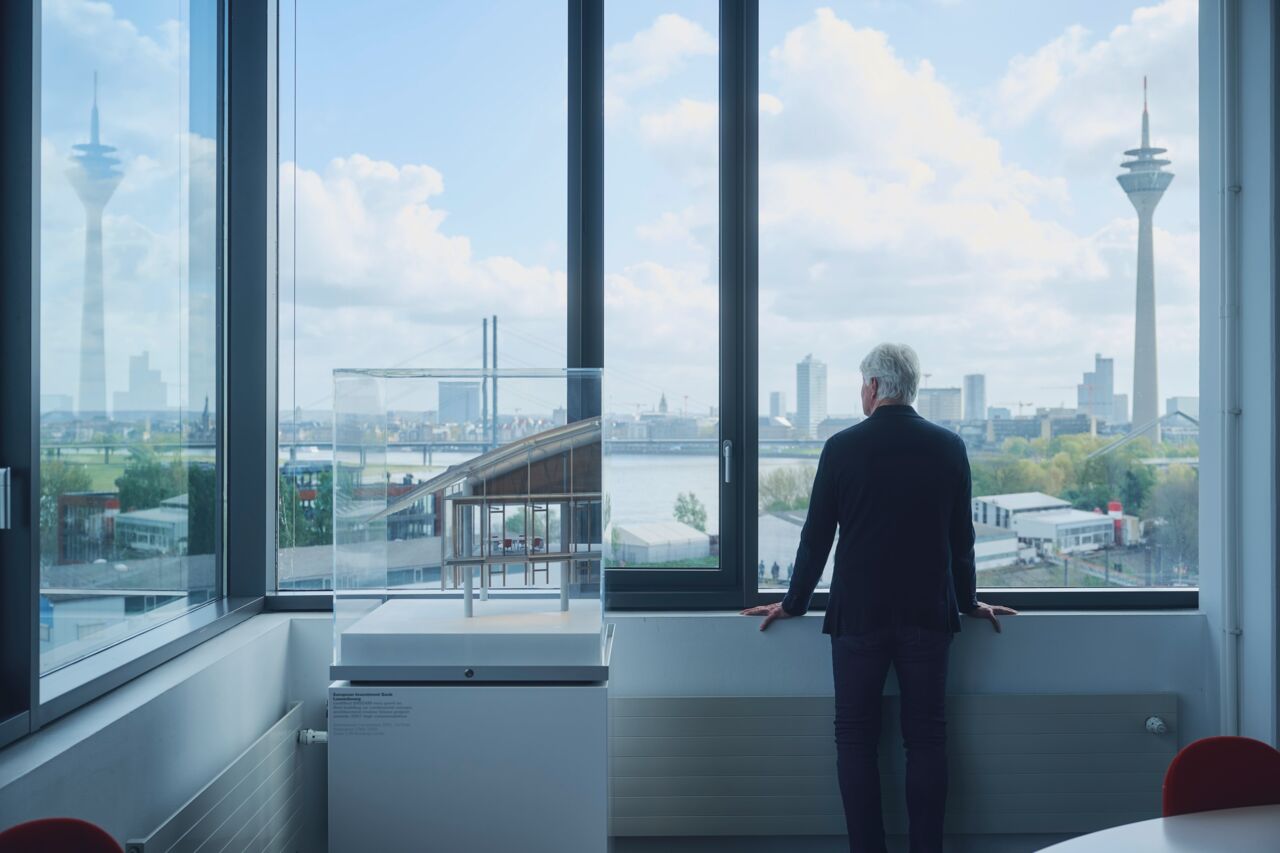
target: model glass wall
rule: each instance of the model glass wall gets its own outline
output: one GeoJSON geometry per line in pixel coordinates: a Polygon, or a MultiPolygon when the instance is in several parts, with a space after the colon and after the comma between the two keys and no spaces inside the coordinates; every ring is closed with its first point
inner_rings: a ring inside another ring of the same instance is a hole
{"type": "Polygon", "coordinates": [[[820,449],[825,439],[861,420],[859,362],[881,340],[911,343],[924,369],[916,410],[964,437],[972,463],[978,582],[981,587],[1110,587],[1195,586],[1198,582],[1199,290],[1197,4],[1192,0],[1153,3],[975,4],[840,2],[814,4],[760,0],[759,82],[759,587],[788,584],[820,449]]]}
{"type": "Polygon", "coordinates": [[[220,124],[219,5],[213,0],[139,1],[110,4],[71,2],[41,4],[39,245],[40,249],[40,669],[45,673],[185,612],[220,594],[217,517],[219,456],[218,277],[220,124]]]}
{"type": "MultiPolygon", "coordinates": [[[[565,364],[567,10],[564,3],[393,0],[369,6],[308,0],[286,0],[280,4],[279,59],[279,456],[278,587],[291,590],[328,587],[333,532],[330,527],[332,371],[353,365],[466,368],[503,367],[559,367],[565,364]]],[[[459,421],[456,429],[472,429],[476,423],[459,421]]]]}
{"type": "MultiPolygon", "coordinates": [[[[599,410],[600,371],[566,370],[439,371],[405,370],[339,370],[334,373],[333,550],[324,568],[332,571],[336,635],[390,599],[441,601],[431,613],[451,618],[486,615],[501,602],[516,602],[537,611],[566,612],[578,601],[589,600],[598,620],[602,589],[601,572],[609,547],[610,502],[604,488],[603,434],[599,410]]],[[[340,639],[334,652],[341,663],[340,639]]]]}

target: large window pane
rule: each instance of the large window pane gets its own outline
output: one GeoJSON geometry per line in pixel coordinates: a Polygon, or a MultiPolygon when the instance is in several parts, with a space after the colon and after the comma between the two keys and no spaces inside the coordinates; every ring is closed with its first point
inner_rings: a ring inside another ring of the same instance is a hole
{"type": "Polygon", "coordinates": [[[762,0],[760,31],[760,586],[786,585],[823,440],[861,419],[859,360],[878,341],[907,341],[919,351],[925,375],[916,408],[965,438],[973,470],[980,587],[1133,587],[1197,584],[1199,266],[1196,2],[1051,4],[830,2],[819,7],[782,0],[762,0]]]}
{"type": "MultiPolygon", "coordinates": [[[[399,0],[368,4],[300,0],[282,5],[280,33],[279,547],[278,586],[283,589],[328,588],[332,572],[332,371],[336,368],[456,368],[565,366],[567,4],[495,0],[399,0]]],[[[396,426],[391,459],[396,489],[406,489],[474,452],[473,447],[564,415],[543,399],[521,399],[519,390],[465,383],[443,384],[434,398],[390,401],[396,426]]]]}
{"type": "Polygon", "coordinates": [[[42,7],[40,237],[41,341],[40,670],[49,671],[186,611],[220,594],[217,548],[219,373],[217,360],[219,115],[218,4],[213,0],[137,3],[46,2],[42,7]]]}
{"type": "Polygon", "coordinates": [[[719,367],[717,35],[718,15],[715,0],[674,0],[662,4],[613,1],[605,9],[605,408],[610,436],[609,485],[613,526],[612,565],[707,568],[719,565],[719,367]]]}

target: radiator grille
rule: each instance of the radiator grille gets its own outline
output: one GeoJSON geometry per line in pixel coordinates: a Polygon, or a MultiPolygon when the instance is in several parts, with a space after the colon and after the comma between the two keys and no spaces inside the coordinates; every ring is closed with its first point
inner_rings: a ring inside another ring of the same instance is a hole
{"type": "Polygon", "coordinates": [[[301,722],[301,703],[294,703],[283,717],[198,793],[145,838],[128,841],[126,853],[214,853],[218,851],[253,851],[257,853],[283,853],[296,850],[302,816],[300,759],[297,735],[301,722]]]}
{"type": "MultiPolygon", "coordinates": [[[[694,836],[776,834],[839,835],[845,831],[836,778],[831,697],[710,697],[706,698],[622,698],[611,700],[611,832],[620,836],[694,836]]],[[[1012,833],[1077,833],[1159,816],[1162,776],[1177,748],[1177,701],[1173,694],[1136,695],[1000,695],[948,697],[948,743],[951,773],[947,831],[965,834],[1012,833]],[[1158,736],[1145,731],[1145,720],[1153,713],[1165,719],[1170,733],[1158,736]]],[[[886,827],[889,832],[905,833],[904,768],[896,697],[886,697],[880,758],[886,827]]]]}

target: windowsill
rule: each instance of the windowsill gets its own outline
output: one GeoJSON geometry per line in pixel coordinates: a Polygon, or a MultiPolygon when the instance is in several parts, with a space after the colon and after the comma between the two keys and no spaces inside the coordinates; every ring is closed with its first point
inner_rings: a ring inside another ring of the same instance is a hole
{"type": "Polygon", "coordinates": [[[42,725],[111,690],[190,649],[262,611],[262,598],[222,598],[199,606],[190,611],[41,677],[40,682],[40,703],[36,717],[42,725]]]}

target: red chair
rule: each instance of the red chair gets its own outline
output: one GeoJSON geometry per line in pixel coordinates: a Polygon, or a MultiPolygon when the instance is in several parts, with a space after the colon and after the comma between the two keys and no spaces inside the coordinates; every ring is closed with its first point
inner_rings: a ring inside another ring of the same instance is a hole
{"type": "Polygon", "coordinates": [[[45,818],[20,824],[0,833],[0,853],[123,853],[123,848],[106,832],[92,823],[73,818],[45,818]]]}
{"type": "Polygon", "coordinates": [[[1262,805],[1280,804],[1280,752],[1265,743],[1245,737],[1217,736],[1202,739],[1191,743],[1176,755],[1166,773],[1163,785],[1163,813],[1165,817],[1194,812],[1262,805]]]}

